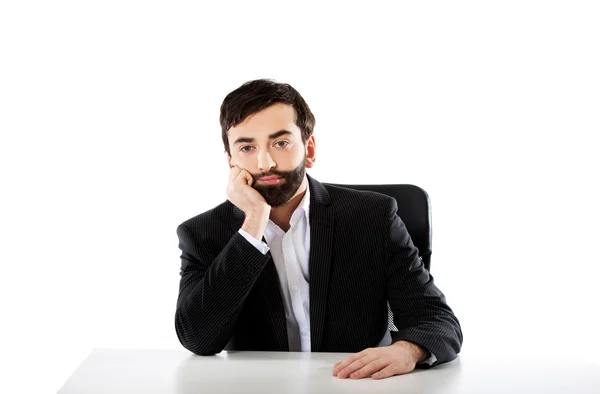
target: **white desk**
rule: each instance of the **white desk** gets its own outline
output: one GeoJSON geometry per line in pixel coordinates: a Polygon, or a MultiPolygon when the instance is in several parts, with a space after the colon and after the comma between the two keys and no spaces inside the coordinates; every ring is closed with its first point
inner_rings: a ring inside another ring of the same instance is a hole
{"type": "Polygon", "coordinates": [[[339,379],[331,375],[333,364],[346,358],[348,354],[334,353],[236,352],[224,352],[218,355],[208,357],[196,356],[185,350],[111,350],[95,349],[76,370],[60,391],[64,394],[173,393],[349,393],[410,393],[471,394],[504,393],[551,394],[559,393],[580,394],[600,394],[600,368],[587,360],[544,357],[521,359],[512,359],[513,355],[500,355],[495,359],[490,356],[481,357],[462,355],[452,362],[437,366],[429,370],[416,370],[411,373],[382,380],[363,379],[359,380],[339,379]]]}

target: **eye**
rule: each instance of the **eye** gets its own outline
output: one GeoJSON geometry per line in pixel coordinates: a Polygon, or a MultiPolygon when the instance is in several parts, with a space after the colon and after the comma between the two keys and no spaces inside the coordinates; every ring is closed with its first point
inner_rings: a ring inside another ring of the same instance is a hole
{"type": "Polygon", "coordinates": [[[246,153],[250,152],[253,147],[251,146],[244,146],[239,149],[239,150],[244,153],[246,153]]]}
{"type": "Polygon", "coordinates": [[[281,148],[284,148],[288,146],[290,142],[283,140],[282,141],[278,141],[274,144],[277,146],[281,148]]]}

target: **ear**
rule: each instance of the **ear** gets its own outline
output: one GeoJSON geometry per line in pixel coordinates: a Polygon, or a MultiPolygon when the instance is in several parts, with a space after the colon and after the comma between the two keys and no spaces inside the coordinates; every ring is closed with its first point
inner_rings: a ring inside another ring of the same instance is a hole
{"type": "Polygon", "coordinates": [[[230,155],[227,152],[226,154],[228,166],[230,168],[232,167],[231,160],[232,159],[230,155]]]}
{"type": "Polygon", "coordinates": [[[306,146],[306,167],[311,169],[314,165],[316,158],[316,144],[315,139],[313,135],[311,135],[307,141],[306,146]]]}

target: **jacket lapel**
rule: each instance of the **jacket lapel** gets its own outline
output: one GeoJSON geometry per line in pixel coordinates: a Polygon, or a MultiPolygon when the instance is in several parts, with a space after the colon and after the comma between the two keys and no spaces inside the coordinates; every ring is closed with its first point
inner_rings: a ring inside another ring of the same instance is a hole
{"type": "Polygon", "coordinates": [[[315,352],[320,351],[322,342],[328,297],[329,279],[335,220],[333,209],[329,207],[331,203],[328,191],[323,185],[307,175],[311,194],[309,212],[310,234],[309,270],[310,284],[309,288],[310,312],[311,350],[315,352]]]}

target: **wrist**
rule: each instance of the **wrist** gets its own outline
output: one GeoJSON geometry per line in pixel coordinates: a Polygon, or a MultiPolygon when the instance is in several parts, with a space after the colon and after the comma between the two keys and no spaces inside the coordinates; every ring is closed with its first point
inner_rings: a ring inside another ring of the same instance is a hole
{"type": "Polygon", "coordinates": [[[265,203],[264,204],[260,204],[256,206],[253,205],[245,214],[246,221],[264,221],[268,220],[269,216],[270,216],[271,206],[265,203]]]}
{"type": "Polygon", "coordinates": [[[403,347],[408,351],[411,357],[415,364],[418,364],[424,361],[429,357],[429,353],[426,349],[421,346],[411,342],[407,341],[398,341],[391,345],[403,347]]]}
{"type": "Polygon", "coordinates": [[[263,237],[266,226],[269,217],[268,212],[262,214],[252,213],[246,216],[241,228],[256,239],[260,241],[263,237]]]}

